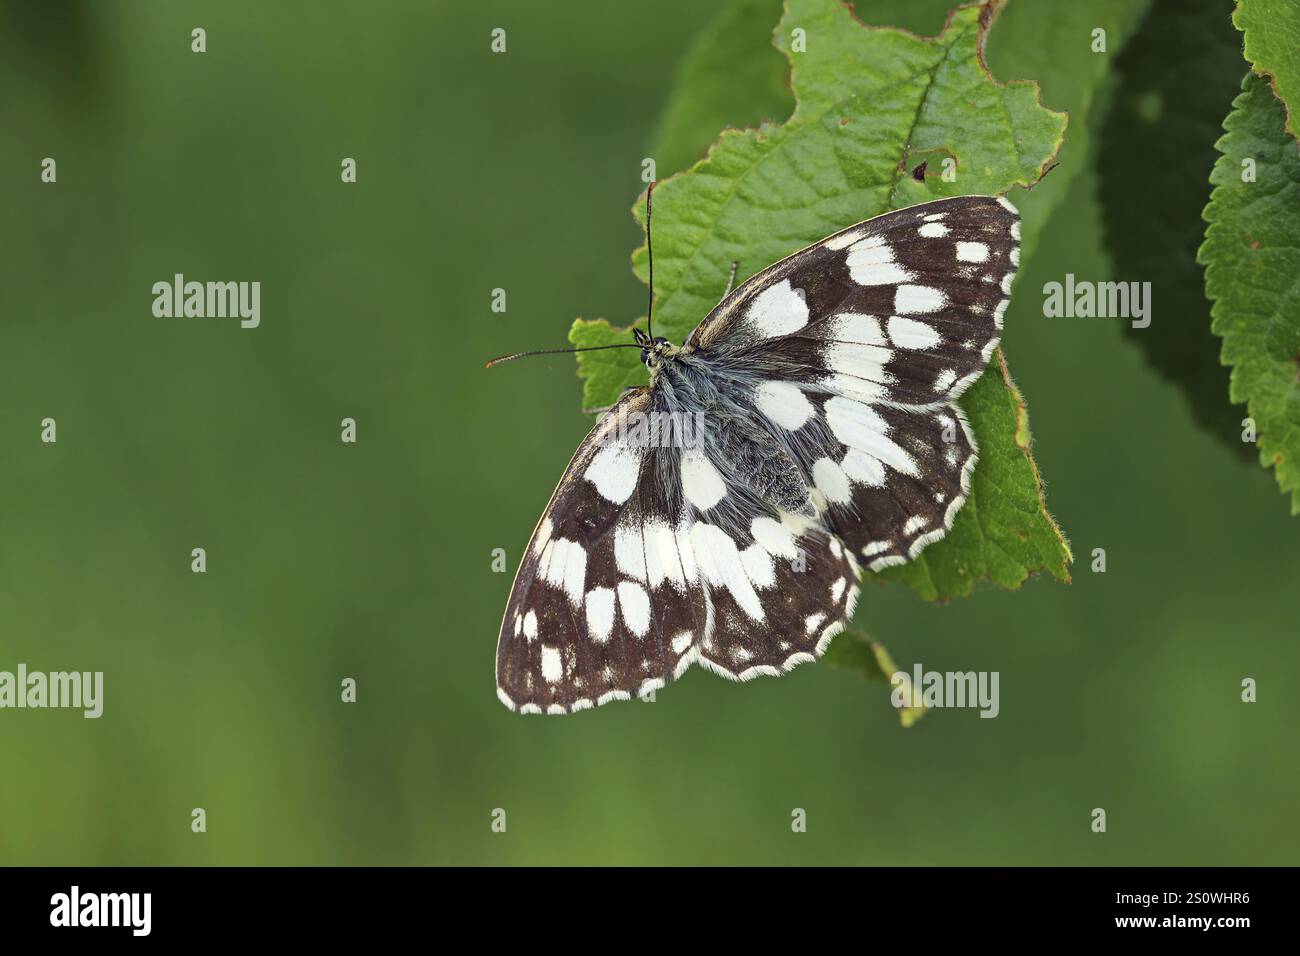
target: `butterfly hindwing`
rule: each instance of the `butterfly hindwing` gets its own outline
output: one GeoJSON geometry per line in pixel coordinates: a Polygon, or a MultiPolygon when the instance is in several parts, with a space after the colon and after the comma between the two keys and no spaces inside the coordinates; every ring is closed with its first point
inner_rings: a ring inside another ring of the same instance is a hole
{"type": "Polygon", "coordinates": [[[835,535],[788,512],[779,517],[757,516],[751,535],[735,541],[715,526],[698,525],[692,537],[704,570],[711,622],[693,656],[708,670],[737,681],[760,675],[776,676],[819,656],[853,616],[859,589],[859,565],[835,535]]]}
{"type": "Polygon", "coordinates": [[[858,591],[858,566],[852,554],[818,522],[753,502],[722,502],[731,486],[723,481],[718,500],[700,498],[701,486],[684,490],[681,481],[702,481],[692,470],[714,467],[698,458],[698,449],[640,445],[627,421],[655,410],[653,394],[642,388],[627,395],[582,442],[545,511],[520,564],[499,637],[497,661],[498,695],[507,706],[525,713],[566,713],[649,693],[681,675],[694,662],[731,679],[781,673],[817,656],[852,614],[858,591]]]}
{"type": "Polygon", "coordinates": [[[649,598],[626,587],[619,596],[616,566],[616,528],[636,495],[645,461],[640,451],[608,440],[618,416],[649,407],[649,389],[630,391],[581,443],[550,500],[520,562],[500,632],[497,656],[498,696],[507,706],[525,712],[566,712],[633,695],[645,681],[663,675],[670,662],[652,658],[658,644],[649,641],[643,649],[636,641],[650,628],[649,598]]]}
{"type": "Polygon", "coordinates": [[[835,452],[814,462],[811,477],[825,501],[826,520],[871,570],[878,570],[914,559],[927,544],[944,537],[967,498],[977,455],[975,441],[962,410],[954,403],[922,409],[859,402],[843,395],[821,399],[822,411],[838,444],[835,452]]]}

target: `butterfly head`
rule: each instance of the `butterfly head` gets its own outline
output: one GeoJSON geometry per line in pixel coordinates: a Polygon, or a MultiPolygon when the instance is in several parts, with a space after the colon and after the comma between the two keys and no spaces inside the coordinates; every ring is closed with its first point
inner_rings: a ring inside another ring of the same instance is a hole
{"type": "Polygon", "coordinates": [[[644,364],[653,372],[662,364],[662,360],[676,350],[668,339],[661,337],[653,337],[648,333],[638,328],[633,329],[635,343],[641,347],[641,357],[644,364]]]}

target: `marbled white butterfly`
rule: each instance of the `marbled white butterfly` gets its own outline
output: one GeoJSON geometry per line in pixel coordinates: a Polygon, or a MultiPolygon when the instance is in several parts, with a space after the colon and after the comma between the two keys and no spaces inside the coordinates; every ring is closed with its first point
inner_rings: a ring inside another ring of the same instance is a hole
{"type": "Polygon", "coordinates": [[[978,448],[956,399],[981,374],[998,342],[1018,261],[1019,221],[1015,207],[1002,197],[966,196],[923,203],[855,224],[762,270],[725,295],[680,347],[637,328],[634,333],[650,385],[628,389],[579,446],[542,515],[516,574],[499,635],[496,670],[499,700],[519,713],[568,713],[660,689],[695,663],[734,680],[782,673],[819,656],[854,614],[861,562],[874,570],[906,562],[947,533],[967,496],[978,448]]]}

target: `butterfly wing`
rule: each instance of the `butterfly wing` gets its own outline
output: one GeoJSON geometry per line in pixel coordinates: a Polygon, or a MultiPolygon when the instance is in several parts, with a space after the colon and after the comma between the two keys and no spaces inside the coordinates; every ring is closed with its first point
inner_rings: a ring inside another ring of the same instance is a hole
{"type": "Polygon", "coordinates": [[[819,523],[758,503],[730,517],[725,532],[712,509],[698,509],[682,492],[682,447],[648,445],[633,424],[656,411],[656,395],[645,387],[628,392],[581,443],[546,508],[521,561],[501,627],[497,656],[498,696],[506,706],[524,713],[567,713],[654,691],[697,662],[718,674],[740,680],[761,674],[779,674],[820,653],[852,614],[858,590],[856,559],[819,523]]]}
{"type": "Polygon", "coordinates": [[[696,663],[732,679],[783,672],[820,654],[855,610],[859,553],[874,569],[905,561],[946,533],[967,495],[976,455],[975,441],[955,399],[983,370],[996,346],[1018,258],[1018,217],[1008,201],[990,197],[960,197],[912,207],[857,224],[758,273],[729,295],[692,333],[684,348],[697,377],[689,389],[632,389],[583,441],[550,500],[520,564],[502,624],[497,655],[498,696],[510,708],[533,713],[566,713],[653,691],[696,663]],[[631,439],[628,419],[668,409],[667,401],[716,388],[713,399],[695,408],[730,408],[726,421],[712,421],[707,453],[631,439]],[[794,461],[811,491],[810,512],[770,460],[794,461]],[[762,422],[757,439],[746,417],[762,422]]]}
{"type": "Polygon", "coordinates": [[[981,374],[997,346],[1019,257],[1019,217],[1013,205],[1001,197],[970,196],[939,200],[888,213],[848,228],[755,274],[718,305],[686,341],[712,364],[743,370],[730,379],[738,401],[751,401],[798,454],[829,526],[875,570],[906,561],[946,534],[966,498],[977,455],[975,440],[955,399],[981,374]]]}

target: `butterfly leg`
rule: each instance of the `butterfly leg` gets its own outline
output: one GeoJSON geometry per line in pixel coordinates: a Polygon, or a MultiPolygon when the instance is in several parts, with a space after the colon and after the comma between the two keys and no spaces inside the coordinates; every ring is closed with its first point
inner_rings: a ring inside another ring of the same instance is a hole
{"type": "Polygon", "coordinates": [[[738,267],[738,262],[732,261],[727,285],[722,297],[724,299],[730,294],[734,286],[734,283],[738,267]]]}

